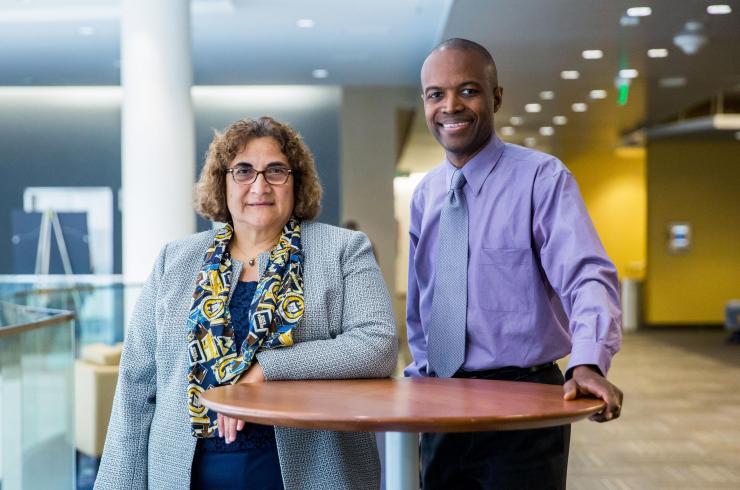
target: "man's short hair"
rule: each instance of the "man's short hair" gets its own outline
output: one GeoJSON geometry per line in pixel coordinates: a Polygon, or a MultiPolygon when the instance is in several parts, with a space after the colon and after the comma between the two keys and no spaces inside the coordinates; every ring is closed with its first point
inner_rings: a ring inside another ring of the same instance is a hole
{"type": "Polygon", "coordinates": [[[451,38],[442,42],[433,49],[431,54],[440,51],[453,49],[458,50],[477,53],[491,70],[490,75],[490,81],[493,89],[498,86],[498,77],[496,64],[491,54],[485,47],[480,44],[470,40],[461,38],[451,38]]]}
{"type": "Polygon", "coordinates": [[[493,58],[489,51],[483,46],[473,41],[461,38],[452,38],[444,41],[438,45],[433,50],[433,52],[449,49],[456,49],[466,51],[474,51],[480,55],[488,62],[496,66],[493,58]]]}

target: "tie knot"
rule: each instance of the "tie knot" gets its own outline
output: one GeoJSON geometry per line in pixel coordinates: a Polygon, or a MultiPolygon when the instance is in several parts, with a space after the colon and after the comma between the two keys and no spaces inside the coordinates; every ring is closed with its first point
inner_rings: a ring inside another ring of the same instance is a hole
{"type": "Polygon", "coordinates": [[[451,190],[459,190],[465,185],[466,181],[465,177],[461,170],[456,170],[453,175],[451,182],[451,187],[450,185],[451,190]]]}

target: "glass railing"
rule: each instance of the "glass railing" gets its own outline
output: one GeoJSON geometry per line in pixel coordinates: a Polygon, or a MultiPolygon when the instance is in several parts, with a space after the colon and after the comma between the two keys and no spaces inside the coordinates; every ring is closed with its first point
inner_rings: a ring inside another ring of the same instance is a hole
{"type": "MultiPolygon", "coordinates": [[[[81,357],[84,346],[91,344],[113,345],[123,340],[125,324],[131,307],[140,293],[141,285],[123,285],[119,276],[0,276],[0,326],[0,343],[2,355],[0,359],[0,473],[0,489],[90,488],[94,481],[101,444],[90,444],[88,437],[82,445],[75,437],[74,418],[86,413],[84,405],[97,402],[98,390],[86,388],[89,377],[75,389],[75,370],[86,369],[76,359],[81,357]]],[[[85,420],[83,416],[83,422],[77,429],[83,428],[83,433],[99,431],[100,421],[85,420]],[[82,426],[97,424],[94,430],[82,426]]],[[[115,383],[115,375],[104,380],[106,384],[115,383]]],[[[102,424],[104,434],[108,412],[102,424]]]]}
{"type": "Polygon", "coordinates": [[[74,367],[74,315],[70,312],[23,306],[0,301],[0,479],[2,490],[75,488],[75,456],[73,419],[74,367]]]}
{"type": "Polygon", "coordinates": [[[137,285],[124,286],[119,276],[3,276],[0,282],[0,298],[14,304],[70,311],[74,312],[77,318],[75,335],[77,355],[83,346],[95,343],[110,345],[123,341],[123,335],[128,304],[133,304],[141,287],[137,285]],[[74,278],[72,283],[70,277],[74,278]]]}

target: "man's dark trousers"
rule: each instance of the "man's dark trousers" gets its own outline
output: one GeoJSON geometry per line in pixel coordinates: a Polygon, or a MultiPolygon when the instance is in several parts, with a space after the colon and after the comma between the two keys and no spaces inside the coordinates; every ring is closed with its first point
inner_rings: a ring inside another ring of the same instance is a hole
{"type": "MultiPolygon", "coordinates": [[[[423,433],[421,439],[422,490],[476,489],[525,490],[565,490],[570,437],[570,425],[540,429],[492,432],[445,433],[423,433]]],[[[469,372],[459,371],[454,377],[517,381],[559,385],[564,383],[563,375],[555,363],[530,368],[509,367],[487,371],[469,372]]]]}

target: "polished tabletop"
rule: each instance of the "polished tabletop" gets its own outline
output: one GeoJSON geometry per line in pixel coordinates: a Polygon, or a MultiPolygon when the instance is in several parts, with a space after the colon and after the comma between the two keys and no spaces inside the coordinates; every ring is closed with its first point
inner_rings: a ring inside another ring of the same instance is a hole
{"type": "Polygon", "coordinates": [[[209,389],[201,396],[201,400],[209,409],[253,423],[297,428],[357,431],[430,432],[457,432],[541,428],[571,423],[600,411],[605,405],[601,399],[581,398],[571,401],[563,401],[563,386],[521,382],[474,379],[422,378],[386,378],[381,379],[280,381],[250,384],[246,383],[209,389]]]}

